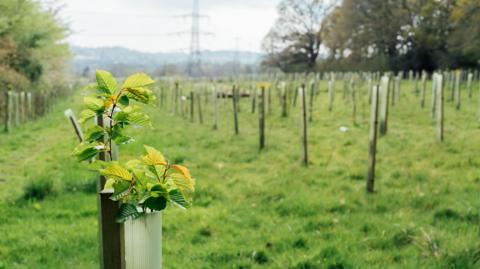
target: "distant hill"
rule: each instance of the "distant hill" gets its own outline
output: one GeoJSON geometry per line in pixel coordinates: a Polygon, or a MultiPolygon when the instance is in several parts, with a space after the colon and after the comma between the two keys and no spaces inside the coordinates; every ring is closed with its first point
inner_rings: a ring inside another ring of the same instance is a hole
{"type": "MultiPolygon", "coordinates": [[[[88,67],[89,70],[94,70],[100,68],[111,70],[117,73],[129,72],[132,70],[142,70],[148,72],[152,72],[157,71],[167,66],[176,66],[179,70],[185,67],[188,62],[189,56],[187,53],[146,53],[122,47],[111,47],[89,48],[72,46],[71,50],[73,54],[73,63],[72,61],[73,70],[77,73],[82,73],[88,67]]],[[[233,65],[234,59],[238,59],[240,65],[257,66],[262,59],[262,53],[240,51],[236,57],[236,51],[202,51],[202,59],[204,64],[210,66],[233,65]]]]}

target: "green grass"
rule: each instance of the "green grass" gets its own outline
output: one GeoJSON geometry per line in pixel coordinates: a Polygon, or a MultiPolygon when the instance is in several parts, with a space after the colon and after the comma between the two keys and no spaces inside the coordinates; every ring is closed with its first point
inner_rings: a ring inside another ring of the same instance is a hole
{"type": "MultiPolygon", "coordinates": [[[[153,118],[154,131],[133,130],[137,143],[121,148],[121,160],[141,155],[141,143],[159,148],[169,159],[188,166],[197,180],[197,190],[194,207],[187,211],[169,209],[164,216],[164,259],[166,268],[285,268],[290,269],[337,268],[478,268],[480,256],[478,240],[478,193],[480,157],[478,153],[480,124],[477,114],[477,96],[470,100],[464,94],[462,110],[456,111],[450,102],[446,102],[445,143],[436,144],[435,125],[429,109],[430,97],[428,93],[425,110],[420,108],[418,99],[411,91],[412,84],[404,83],[399,104],[390,109],[389,134],[379,140],[376,187],[376,194],[366,195],[365,184],[368,152],[369,108],[364,94],[359,96],[358,125],[352,126],[350,101],[342,99],[341,86],[338,82],[334,112],[328,113],[325,85],[315,102],[314,119],[309,128],[311,162],[309,169],[301,166],[300,129],[300,109],[291,108],[289,118],[281,118],[277,96],[272,96],[274,107],[267,117],[266,150],[260,153],[258,149],[257,115],[250,114],[250,99],[241,99],[240,136],[234,136],[230,100],[222,100],[222,111],[219,131],[212,130],[211,102],[204,105],[205,124],[191,123],[187,117],[171,115],[171,107],[147,109],[153,118]],[[347,133],[339,132],[341,125],[350,127],[347,133]]],[[[80,98],[76,96],[57,105],[47,117],[0,136],[0,268],[98,268],[98,250],[96,200],[92,187],[95,177],[69,155],[76,143],[74,132],[62,112],[72,103],[78,114],[80,98]],[[51,177],[55,191],[43,200],[24,201],[24,189],[35,181],[51,177]]]]}

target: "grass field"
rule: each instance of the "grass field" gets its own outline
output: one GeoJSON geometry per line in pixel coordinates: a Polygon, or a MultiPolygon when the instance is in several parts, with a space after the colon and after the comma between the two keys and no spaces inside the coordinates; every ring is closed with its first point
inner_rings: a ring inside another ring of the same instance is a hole
{"type": "MultiPolygon", "coordinates": [[[[204,103],[204,124],[191,123],[188,117],[173,116],[169,108],[149,108],[155,131],[133,130],[138,141],[121,149],[121,161],[141,154],[141,143],[157,147],[169,158],[190,168],[197,181],[197,190],[193,207],[187,211],[171,208],[164,213],[164,250],[165,268],[243,268],[315,269],[323,268],[480,268],[480,252],[478,223],[480,202],[478,193],[480,158],[480,123],[477,113],[477,95],[470,99],[464,94],[461,111],[454,110],[453,102],[446,102],[445,143],[437,144],[435,134],[435,125],[430,112],[430,93],[423,111],[412,91],[413,84],[404,83],[399,103],[390,109],[389,134],[379,140],[376,187],[376,194],[366,195],[365,182],[368,153],[369,108],[364,93],[358,96],[358,125],[352,127],[351,106],[338,89],[333,112],[328,112],[325,84],[315,102],[313,121],[309,127],[311,166],[305,169],[301,163],[300,130],[300,107],[291,108],[289,118],[282,118],[275,94],[271,114],[267,115],[266,150],[258,152],[258,115],[250,112],[250,99],[241,100],[240,135],[234,136],[231,99],[222,100],[222,110],[219,130],[212,130],[211,103],[204,103]],[[347,133],[338,131],[341,126],[350,127],[347,133]]],[[[62,112],[70,106],[79,112],[81,99],[79,94],[56,105],[47,117],[0,136],[0,268],[98,268],[97,207],[94,183],[95,175],[87,171],[84,164],[77,164],[71,153],[77,142],[73,130],[62,112]],[[38,188],[49,190],[43,200],[27,199],[25,195],[38,188]]]]}

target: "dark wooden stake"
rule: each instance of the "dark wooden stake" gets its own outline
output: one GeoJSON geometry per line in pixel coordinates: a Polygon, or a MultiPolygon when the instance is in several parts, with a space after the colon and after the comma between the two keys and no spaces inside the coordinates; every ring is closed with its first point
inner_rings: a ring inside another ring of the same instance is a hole
{"type": "MultiPolygon", "coordinates": [[[[116,223],[116,217],[121,203],[110,200],[110,196],[114,193],[110,190],[102,190],[107,178],[100,176],[97,186],[98,193],[99,193],[98,197],[99,217],[100,257],[101,261],[100,266],[103,269],[125,269],[125,255],[124,228],[123,224],[116,223]]],[[[101,152],[98,157],[100,161],[111,161],[105,152],[101,152]]],[[[104,127],[104,122],[103,117],[97,117],[97,123],[100,127],[104,127]]]]}
{"type": "Polygon", "coordinates": [[[265,146],[265,88],[263,85],[261,88],[259,103],[259,150],[263,150],[265,146]]]}
{"type": "Polygon", "coordinates": [[[307,129],[308,127],[307,116],[306,99],[305,84],[302,84],[301,88],[302,94],[302,118],[301,116],[302,122],[302,161],[305,166],[308,166],[309,162],[308,157],[308,136],[307,129]]]}
{"type": "Polygon", "coordinates": [[[239,135],[239,131],[238,114],[238,110],[237,105],[238,107],[237,100],[237,96],[236,92],[237,90],[235,84],[232,89],[232,98],[233,108],[234,122],[234,126],[235,134],[238,135],[239,135]]]}
{"type": "Polygon", "coordinates": [[[198,111],[199,119],[200,124],[203,124],[203,120],[202,107],[201,100],[200,95],[201,97],[200,93],[197,93],[197,98],[196,96],[197,102],[197,104],[198,108],[197,106],[198,111]]]}
{"type": "Polygon", "coordinates": [[[444,139],[444,103],[443,82],[443,77],[441,74],[437,74],[435,80],[436,78],[436,84],[435,82],[436,87],[437,109],[436,113],[437,131],[437,142],[442,143],[444,139]]]}
{"type": "Polygon", "coordinates": [[[378,123],[379,101],[379,86],[374,86],[372,90],[372,95],[371,116],[370,123],[369,146],[369,155],[368,164],[367,183],[366,188],[368,193],[374,193],[375,169],[376,163],[377,135],[378,123]]]}
{"type": "Polygon", "coordinates": [[[194,122],[194,94],[192,90],[190,93],[190,121],[193,122],[194,122]]]}

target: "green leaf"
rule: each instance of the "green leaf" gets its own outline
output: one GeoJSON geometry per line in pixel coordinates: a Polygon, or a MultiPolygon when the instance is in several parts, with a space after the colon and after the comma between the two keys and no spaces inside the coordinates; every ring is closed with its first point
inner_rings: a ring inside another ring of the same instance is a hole
{"type": "Polygon", "coordinates": [[[179,206],[183,208],[188,208],[190,205],[190,203],[186,201],[185,197],[184,196],[180,190],[176,189],[173,190],[169,192],[170,200],[179,206]]]}
{"type": "Polygon", "coordinates": [[[144,127],[152,127],[150,119],[150,117],[144,113],[139,112],[135,112],[127,115],[127,120],[130,124],[139,126],[144,127]]]}
{"type": "Polygon", "coordinates": [[[155,96],[154,96],[152,91],[146,88],[138,87],[140,88],[129,88],[125,91],[127,91],[127,96],[130,98],[140,102],[143,103],[147,104],[150,103],[155,100],[155,96]]]}
{"type": "Polygon", "coordinates": [[[114,93],[117,89],[117,83],[115,79],[110,72],[102,70],[97,70],[96,73],[96,78],[99,89],[100,88],[104,90],[108,91],[109,94],[114,93]]]}
{"type": "Polygon", "coordinates": [[[74,151],[74,156],[75,154],[78,160],[78,161],[82,161],[89,160],[96,156],[104,147],[105,146],[98,144],[100,143],[82,143],[76,147],[74,151]]]}
{"type": "Polygon", "coordinates": [[[131,181],[133,178],[129,171],[125,168],[121,166],[117,163],[111,163],[109,166],[99,172],[107,178],[116,178],[121,179],[127,181],[131,181]]]}
{"type": "Polygon", "coordinates": [[[149,146],[144,145],[145,150],[147,154],[142,159],[143,162],[148,165],[166,165],[166,161],[163,155],[158,151],[154,148],[149,146]]]}
{"type": "Polygon", "coordinates": [[[151,197],[145,200],[144,205],[148,208],[154,211],[160,211],[165,209],[167,204],[167,200],[164,196],[160,196],[158,197],[151,197]]]}
{"type": "Polygon", "coordinates": [[[98,126],[94,126],[87,131],[85,137],[86,137],[85,140],[89,142],[92,142],[101,140],[104,136],[104,129],[98,126]]]}
{"type": "Polygon", "coordinates": [[[137,73],[127,78],[122,87],[124,89],[138,88],[147,86],[151,85],[155,83],[149,76],[144,73],[137,73]]]}
{"type": "Polygon", "coordinates": [[[104,110],[104,101],[98,98],[92,97],[84,97],[84,103],[87,108],[91,110],[96,112],[100,112],[104,110]]]}
{"type": "Polygon", "coordinates": [[[80,124],[81,123],[83,123],[92,118],[95,116],[96,116],[96,112],[89,109],[87,109],[82,111],[81,111],[79,119],[80,124]]]}
{"type": "Polygon", "coordinates": [[[118,101],[121,105],[128,106],[129,106],[129,97],[125,95],[122,95],[118,101]]]}
{"type": "Polygon", "coordinates": [[[145,214],[142,212],[138,212],[136,205],[125,203],[120,206],[116,220],[117,223],[123,223],[128,220],[131,219],[136,219],[140,217],[145,214]]]}
{"type": "Polygon", "coordinates": [[[127,181],[121,180],[117,180],[113,185],[114,192],[110,198],[110,199],[114,201],[118,201],[127,196],[130,192],[130,183],[127,181]]]}
{"type": "Polygon", "coordinates": [[[135,140],[130,137],[121,135],[114,138],[114,140],[116,145],[123,145],[128,144],[134,141],[135,140]]]}

